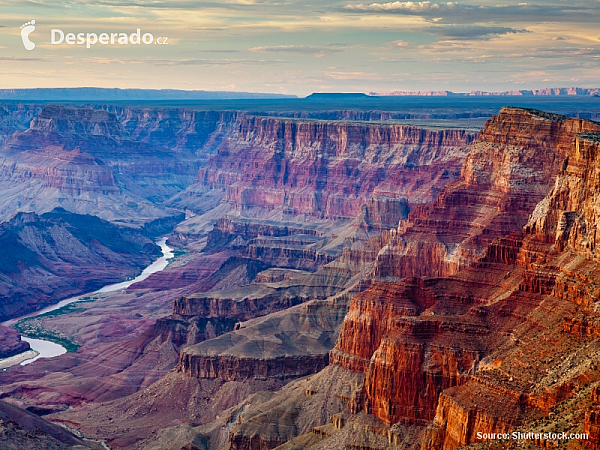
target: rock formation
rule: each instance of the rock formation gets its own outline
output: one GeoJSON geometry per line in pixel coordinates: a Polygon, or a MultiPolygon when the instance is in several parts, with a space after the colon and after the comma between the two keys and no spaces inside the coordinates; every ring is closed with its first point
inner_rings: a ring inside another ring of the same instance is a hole
{"type": "Polygon", "coordinates": [[[94,444],[88,445],[89,443],[63,428],[18,407],[2,401],[0,405],[0,446],[7,450],[29,450],[52,449],[60,450],[77,449],[87,449],[96,448],[94,444]]]}
{"type": "Polygon", "coordinates": [[[23,352],[29,350],[30,346],[27,342],[21,340],[21,336],[14,330],[0,325],[0,358],[6,358],[23,352]]]}
{"type": "Polygon", "coordinates": [[[376,260],[376,275],[410,276],[416,258],[427,261],[425,272],[417,275],[437,275],[445,278],[406,279],[399,284],[377,283],[353,299],[331,362],[366,375],[362,409],[380,418],[385,424],[425,425],[432,423],[424,437],[423,448],[453,449],[477,441],[476,432],[501,432],[518,428],[530,417],[545,413],[597,376],[582,356],[595,344],[588,323],[594,322],[589,309],[597,297],[596,290],[590,283],[599,269],[595,264],[594,233],[596,218],[593,211],[596,165],[598,124],[522,110],[505,109],[488,125],[466,159],[461,181],[448,185],[432,205],[415,210],[376,260]],[[394,253],[398,241],[409,251],[394,253]],[[573,360],[568,371],[560,361],[573,360]],[[447,257],[452,248],[454,261],[447,257]],[[416,235],[420,242],[415,250],[416,235]]]}
{"type": "Polygon", "coordinates": [[[198,182],[206,187],[225,190],[225,201],[241,209],[257,207],[269,210],[279,210],[288,215],[306,215],[333,219],[356,217],[362,205],[374,196],[381,195],[393,198],[408,198],[413,201],[426,201],[432,198],[446,182],[455,178],[468,145],[477,137],[477,133],[463,130],[450,130],[434,131],[407,126],[328,122],[242,116],[232,133],[198,175],[198,182]]]}
{"type": "Polygon", "coordinates": [[[575,138],[579,133],[598,131],[600,125],[580,119],[572,119],[519,109],[503,108],[498,115],[488,122],[477,143],[472,146],[462,170],[461,179],[447,186],[432,204],[416,207],[406,221],[401,222],[397,233],[381,251],[376,260],[375,276],[381,278],[413,276],[445,276],[457,273],[459,269],[482,257],[489,244],[495,239],[521,230],[536,205],[547,194],[570,151],[575,138]]]}
{"type": "Polygon", "coordinates": [[[333,344],[347,310],[347,297],[341,296],[334,301],[312,301],[263,318],[255,319],[237,325],[235,331],[182,349],[178,366],[178,370],[191,377],[206,378],[216,378],[228,381],[238,381],[255,378],[260,379],[297,378],[318,372],[328,364],[328,354],[333,344]]]}
{"type": "Polygon", "coordinates": [[[178,156],[176,152],[132,139],[113,113],[99,110],[48,105],[32,120],[28,129],[10,134],[0,149],[0,188],[3,194],[0,204],[0,219],[7,220],[17,211],[43,213],[59,206],[73,212],[98,215],[106,220],[132,222],[139,226],[155,219],[178,215],[176,211],[154,204],[181,191],[191,184],[200,165],[197,158],[178,156]]]}
{"type": "MultiPolygon", "coordinates": [[[[350,393],[338,387],[333,394],[344,401],[337,413],[325,408],[326,400],[314,397],[312,387],[293,399],[287,391],[268,398],[251,397],[239,405],[237,424],[232,427],[227,448],[274,448],[287,442],[282,448],[333,448],[341,442],[352,448],[413,448],[450,450],[480,441],[476,433],[500,433],[512,431],[553,432],[585,432],[597,437],[597,414],[594,397],[600,377],[596,362],[600,353],[595,306],[600,293],[594,281],[600,274],[595,248],[597,165],[600,146],[600,124],[525,110],[504,108],[487,126],[467,158],[459,181],[448,184],[433,203],[417,207],[399,227],[367,242],[361,250],[347,250],[332,266],[374,260],[373,282],[352,299],[336,345],[330,354],[330,366],[314,378],[336,367],[337,380],[357,376],[350,393]],[[302,411],[319,411],[329,411],[309,425],[299,419],[302,411]],[[285,413],[276,405],[286,405],[285,413]]],[[[194,432],[220,445],[215,424],[197,428],[194,432]]],[[[549,449],[567,442],[550,438],[532,442],[549,449]]],[[[598,448],[597,440],[580,442],[588,448],[598,448]]],[[[331,381],[315,391],[334,387],[336,381],[331,381]]]]}

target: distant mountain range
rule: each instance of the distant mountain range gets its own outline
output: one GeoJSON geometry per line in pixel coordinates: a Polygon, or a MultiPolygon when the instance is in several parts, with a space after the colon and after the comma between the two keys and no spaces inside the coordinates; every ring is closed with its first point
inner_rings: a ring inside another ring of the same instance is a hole
{"type": "Polygon", "coordinates": [[[156,89],[134,89],[102,88],[82,87],[80,88],[46,88],[24,89],[0,89],[0,100],[71,101],[94,101],[98,100],[107,101],[133,100],[142,101],[177,100],[222,100],[241,99],[267,99],[298,98],[292,95],[261,93],[219,91],[156,89]]]}
{"type": "Polygon", "coordinates": [[[371,96],[425,96],[448,97],[454,96],[459,97],[484,96],[600,96],[600,88],[585,88],[572,87],[568,88],[547,88],[535,90],[517,90],[498,92],[474,91],[466,93],[457,93],[445,90],[441,91],[395,91],[384,93],[378,93],[372,92],[368,94],[371,96]]]}
{"type": "MultiPolygon", "coordinates": [[[[131,89],[79,87],[77,88],[44,88],[22,89],[0,89],[0,100],[37,101],[161,101],[184,100],[241,100],[264,99],[296,99],[298,96],[280,94],[222,91],[160,89],[131,89]]],[[[305,98],[309,100],[354,100],[365,99],[369,97],[419,96],[438,97],[468,97],[491,96],[519,96],[523,97],[544,96],[595,96],[600,97],[600,88],[584,88],[573,87],[569,88],[547,88],[535,90],[518,90],[498,92],[474,91],[466,93],[458,93],[446,90],[434,91],[394,91],[381,93],[371,92],[367,94],[359,93],[314,93],[305,98]]]]}

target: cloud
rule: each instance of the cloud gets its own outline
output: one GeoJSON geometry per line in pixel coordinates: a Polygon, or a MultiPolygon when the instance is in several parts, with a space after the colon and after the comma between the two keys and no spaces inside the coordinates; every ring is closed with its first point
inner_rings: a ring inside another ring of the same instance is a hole
{"type": "Polygon", "coordinates": [[[561,59],[566,60],[571,58],[575,58],[579,61],[589,62],[591,57],[595,59],[600,58],[600,49],[594,48],[567,47],[559,48],[549,48],[538,47],[534,48],[529,48],[522,52],[509,54],[505,56],[513,58],[522,58],[526,57],[528,58],[551,59],[561,59]]]}
{"type": "Polygon", "coordinates": [[[0,57],[0,61],[12,61],[16,62],[33,61],[41,61],[42,59],[43,58],[23,57],[13,57],[7,56],[5,57],[0,57]]]}
{"type": "Polygon", "coordinates": [[[218,50],[214,49],[216,50],[201,50],[202,52],[207,53],[237,53],[241,52],[239,50],[227,49],[218,50]]]}
{"type": "Polygon", "coordinates": [[[456,40],[489,39],[495,36],[509,34],[526,33],[530,31],[523,29],[517,29],[509,27],[495,26],[461,25],[440,25],[426,28],[424,31],[447,39],[456,40]]]}
{"type": "Polygon", "coordinates": [[[347,12],[419,16],[432,21],[440,21],[450,23],[463,23],[494,22],[501,20],[514,22],[549,21],[562,21],[575,19],[584,22],[597,22],[600,17],[600,3],[593,7],[589,2],[582,5],[565,4],[551,5],[540,5],[525,3],[521,3],[517,5],[472,5],[455,2],[438,3],[427,1],[418,2],[408,1],[393,1],[395,2],[346,4],[342,9],[347,12]]]}
{"type": "Polygon", "coordinates": [[[375,73],[370,73],[355,71],[350,72],[334,71],[329,71],[325,75],[336,80],[380,80],[382,75],[375,73]]]}
{"type": "Polygon", "coordinates": [[[281,60],[263,60],[241,59],[224,59],[220,60],[202,59],[151,59],[143,61],[146,63],[157,66],[203,66],[207,67],[214,66],[254,65],[275,64],[284,63],[287,61],[281,60]]]}
{"type": "Polygon", "coordinates": [[[334,53],[338,53],[344,50],[340,48],[324,47],[318,47],[302,45],[282,45],[278,46],[262,46],[250,48],[249,50],[255,52],[268,52],[285,53],[309,55],[320,58],[334,53]]]}
{"type": "MultiPolygon", "coordinates": [[[[101,64],[146,64],[163,67],[176,66],[191,66],[214,67],[239,66],[246,65],[267,65],[274,64],[285,63],[288,61],[280,60],[226,59],[202,59],[196,58],[174,59],[142,59],[120,58],[94,57],[89,57],[84,60],[90,63],[101,64]]],[[[82,62],[82,58],[78,58],[78,62],[82,62]]]]}
{"type": "Polygon", "coordinates": [[[395,2],[381,3],[373,3],[366,5],[361,3],[356,5],[346,5],[346,9],[350,10],[371,11],[385,11],[402,12],[416,14],[420,14],[433,12],[437,13],[444,10],[449,10],[459,8],[462,6],[455,2],[441,3],[432,3],[428,1],[418,2],[406,1],[408,2],[393,1],[395,2]]]}

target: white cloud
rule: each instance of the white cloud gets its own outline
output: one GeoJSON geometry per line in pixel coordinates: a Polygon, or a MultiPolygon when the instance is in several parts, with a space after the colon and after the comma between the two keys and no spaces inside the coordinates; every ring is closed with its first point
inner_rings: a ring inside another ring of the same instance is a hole
{"type": "Polygon", "coordinates": [[[355,5],[346,5],[346,9],[368,11],[403,11],[415,13],[431,12],[432,11],[438,12],[444,10],[450,10],[455,9],[459,4],[455,2],[439,3],[433,3],[428,1],[418,2],[406,1],[408,2],[393,1],[395,2],[363,4],[363,3],[355,5]]]}

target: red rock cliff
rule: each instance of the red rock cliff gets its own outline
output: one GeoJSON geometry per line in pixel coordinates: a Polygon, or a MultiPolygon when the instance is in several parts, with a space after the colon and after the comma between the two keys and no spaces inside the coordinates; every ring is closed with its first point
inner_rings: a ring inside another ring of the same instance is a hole
{"type": "Polygon", "coordinates": [[[596,194],[600,181],[597,175],[599,124],[529,111],[504,108],[490,123],[467,157],[460,181],[448,185],[432,205],[417,208],[384,245],[375,264],[377,276],[438,275],[442,278],[407,278],[399,283],[378,282],[353,299],[331,358],[332,363],[366,375],[364,397],[360,407],[388,424],[428,425],[422,441],[423,449],[451,449],[476,441],[476,432],[502,432],[519,426],[531,417],[542,415],[577,392],[598,374],[586,359],[575,355],[593,352],[588,345],[596,339],[594,324],[600,322],[594,308],[600,293],[594,282],[600,275],[600,267],[595,261],[596,194]]]}
{"type": "Polygon", "coordinates": [[[409,126],[349,123],[284,119],[246,116],[240,118],[236,129],[216,154],[199,173],[198,179],[203,185],[226,190],[225,200],[241,208],[261,207],[270,210],[277,208],[288,214],[307,214],[330,218],[350,218],[358,215],[360,206],[374,195],[385,195],[393,198],[406,197],[415,201],[430,200],[444,184],[457,177],[460,165],[470,143],[476,138],[478,133],[462,130],[433,131],[409,126]]]}
{"type": "Polygon", "coordinates": [[[476,143],[472,146],[462,170],[461,180],[448,185],[432,204],[417,207],[399,227],[397,237],[393,237],[377,258],[375,272],[376,277],[441,276],[455,274],[460,268],[481,257],[487,247],[494,239],[522,229],[534,208],[549,191],[567,156],[578,133],[600,130],[599,124],[580,119],[570,119],[537,111],[509,108],[503,108],[497,116],[490,120],[476,143]]]}

